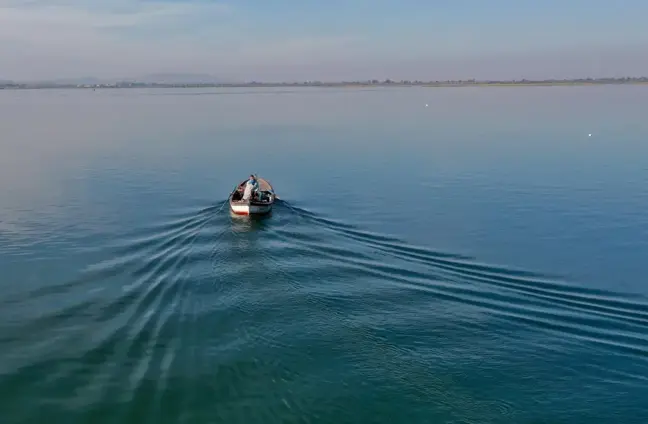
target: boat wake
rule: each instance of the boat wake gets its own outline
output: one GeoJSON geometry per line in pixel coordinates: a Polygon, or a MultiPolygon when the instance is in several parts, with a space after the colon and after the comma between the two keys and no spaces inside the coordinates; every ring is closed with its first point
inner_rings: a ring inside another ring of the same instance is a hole
{"type": "Polygon", "coordinates": [[[572,405],[591,405],[595,398],[599,417],[611,416],[620,403],[641,411],[641,392],[648,391],[648,300],[618,293],[592,289],[541,274],[478,262],[474,258],[413,246],[392,236],[369,232],[278,200],[270,217],[261,219],[231,217],[225,202],[175,214],[138,231],[117,233],[108,245],[96,246],[92,254],[101,259],[88,263],[74,278],[16,292],[0,300],[0,309],[14,311],[0,322],[0,390],[6,394],[0,401],[0,407],[26,422],[71,412],[95,422],[115,422],[131,419],[141,422],[190,421],[209,418],[215,422],[272,421],[270,417],[324,416],[335,413],[344,422],[344,411],[327,411],[326,402],[315,401],[329,390],[341,399],[356,399],[358,386],[376,384],[375,396],[401,396],[413,406],[411,418],[428,402],[433,402],[455,420],[511,417],[511,422],[533,418],[536,402],[561,402],[567,392],[572,405]],[[496,394],[492,387],[471,390],[471,376],[477,374],[501,385],[496,394]],[[35,400],[20,396],[36,384],[43,396],[35,400]],[[40,310],[40,318],[24,320],[20,310],[40,310]],[[72,397],[60,387],[74,388],[72,397]]]}
{"type": "Polygon", "coordinates": [[[392,237],[363,231],[349,225],[315,215],[305,210],[289,207],[298,215],[337,235],[355,242],[353,251],[336,249],[317,243],[315,239],[306,239],[294,230],[276,230],[278,235],[295,244],[339,263],[361,268],[375,276],[407,288],[427,293],[439,298],[477,306],[497,317],[519,321],[546,331],[577,337],[589,342],[630,354],[636,354],[641,359],[648,359],[648,302],[635,296],[609,291],[586,288],[540,274],[498,266],[478,263],[474,258],[412,246],[392,237]],[[397,265],[385,265],[395,257],[402,262],[397,265]],[[362,244],[366,251],[355,250],[362,244]]]}

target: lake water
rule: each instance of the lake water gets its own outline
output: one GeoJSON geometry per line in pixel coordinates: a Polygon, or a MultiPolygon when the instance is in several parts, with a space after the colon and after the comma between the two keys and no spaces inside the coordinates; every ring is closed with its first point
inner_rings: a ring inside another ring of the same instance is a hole
{"type": "Polygon", "coordinates": [[[0,90],[0,409],[3,423],[474,423],[648,423],[648,86],[604,86],[600,87],[154,90],[0,90]],[[267,220],[232,217],[225,201],[233,186],[253,172],[271,181],[281,199],[267,220]]]}

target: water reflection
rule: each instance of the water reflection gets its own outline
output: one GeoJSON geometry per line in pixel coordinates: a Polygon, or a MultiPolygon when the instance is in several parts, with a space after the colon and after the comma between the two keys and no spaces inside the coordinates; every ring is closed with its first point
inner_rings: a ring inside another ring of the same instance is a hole
{"type": "Polygon", "coordinates": [[[270,220],[272,216],[272,212],[266,215],[238,215],[234,213],[230,210],[230,215],[232,219],[232,231],[238,233],[256,231],[264,230],[267,229],[270,220]]]}

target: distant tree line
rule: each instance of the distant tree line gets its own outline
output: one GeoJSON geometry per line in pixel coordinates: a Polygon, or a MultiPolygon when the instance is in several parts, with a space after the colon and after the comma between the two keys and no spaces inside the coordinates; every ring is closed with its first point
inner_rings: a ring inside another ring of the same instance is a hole
{"type": "Polygon", "coordinates": [[[469,79],[424,81],[418,80],[403,80],[397,81],[389,79],[380,80],[376,79],[361,81],[342,81],[336,82],[314,81],[288,82],[263,82],[255,81],[240,83],[165,83],[125,81],[99,84],[83,84],[38,82],[30,83],[18,83],[10,81],[0,81],[0,89],[33,89],[56,88],[177,88],[254,87],[330,87],[353,86],[459,86],[482,85],[534,85],[543,84],[547,85],[574,84],[621,84],[648,83],[648,77],[622,77],[618,78],[596,78],[562,79],[529,80],[525,79],[503,80],[483,80],[469,79]]]}

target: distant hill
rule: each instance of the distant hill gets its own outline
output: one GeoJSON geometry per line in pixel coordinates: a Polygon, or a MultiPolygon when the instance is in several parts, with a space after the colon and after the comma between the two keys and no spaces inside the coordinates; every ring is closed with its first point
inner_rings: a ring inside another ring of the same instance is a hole
{"type": "MultiPolygon", "coordinates": [[[[148,74],[137,77],[109,78],[99,78],[90,76],[73,78],[58,78],[36,81],[29,81],[28,83],[36,84],[73,85],[89,85],[112,84],[122,82],[135,82],[151,84],[153,83],[170,84],[185,84],[208,83],[212,84],[227,83],[232,82],[212,75],[206,74],[178,73],[155,73],[153,74],[148,74]]],[[[14,81],[4,81],[0,80],[0,84],[10,84],[14,81]]]]}
{"type": "Polygon", "coordinates": [[[182,84],[201,83],[209,83],[213,84],[224,83],[229,82],[213,75],[205,74],[179,73],[156,73],[146,75],[136,78],[125,79],[124,81],[134,81],[148,83],[178,83],[182,84]]]}
{"type": "Polygon", "coordinates": [[[48,83],[68,85],[91,85],[104,83],[106,81],[93,77],[81,77],[77,78],[65,78],[53,79],[39,82],[48,83]]]}

